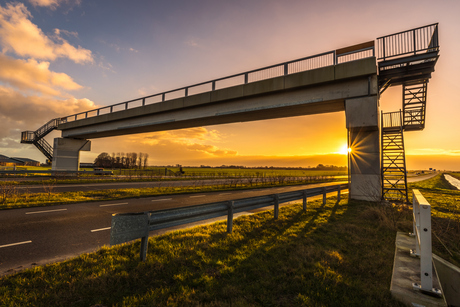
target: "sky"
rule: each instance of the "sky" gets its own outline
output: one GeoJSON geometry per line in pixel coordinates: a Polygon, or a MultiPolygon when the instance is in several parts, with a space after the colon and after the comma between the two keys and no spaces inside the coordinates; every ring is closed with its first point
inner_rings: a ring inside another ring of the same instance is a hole
{"type": "MultiPolygon", "coordinates": [[[[426,129],[404,134],[408,169],[425,169],[430,168],[460,170],[460,113],[458,73],[460,66],[458,59],[460,24],[460,0],[391,0],[383,2],[356,0],[347,1],[247,0],[188,0],[176,1],[136,0],[131,1],[109,0],[36,0],[8,1],[0,0],[0,154],[15,157],[26,157],[45,162],[45,157],[32,145],[20,143],[20,131],[37,129],[51,119],[250,70],[373,40],[378,37],[413,28],[439,22],[440,58],[428,87],[426,129]]],[[[92,151],[81,153],[81,162],[92,162],[101,152],[143,152],[149,154],[149,165],[226,165],[307,167],[322,164],[347,165],[345,151],[346,143],[345,112],[319,115],[201,127],[179,130],[96,139],[92,140],[92,151]]],[[[385,112],[402,109],[402,87],[393,87],[386,90],[380,98],[380,107],[385,112]]],[[[56,130],[46,138],[50,144],[60,133],[56,130]]]]}

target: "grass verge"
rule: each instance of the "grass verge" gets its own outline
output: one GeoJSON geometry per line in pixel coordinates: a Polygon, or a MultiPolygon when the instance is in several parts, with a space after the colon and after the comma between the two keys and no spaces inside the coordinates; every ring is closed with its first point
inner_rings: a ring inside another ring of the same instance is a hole
{"type": "Polygon", "coordinates": [[[300,204],[282,207],[278,220],[273,220],[273,211],[268,211],[235,219],[233,234],[226,234],[226,223],[220,222],[150,238],[148,256],[145,262],[138,261],[140,242],[107,248],[60,263],[35,268],[0,279],[0,300],[4,306],[93,306],[97,304],[104,306],[262,306],[403,306],[391,297],[389,290],[394,252],[395,226],[410,229],[410,222],[405,220],[391,221],[387,211],[399,211],[393,207],[383,207],[368,203],[343,200],[339,203],[329,197],[325,206],[319,201],[309,202],[307,211],[303,212],[300,204]]]}
{"type": "MultiPolygon", "coordinates": [[[[409,184],[409,190],[414,189],[419,189],[431,206],[432,222],[432,237],[433,251],[440,256],[445,259],[460,267],[460,191],[451,186],[441,173],[433,178],[419,182],[409,184]]],[[[412,196],[410,192],[410,201],[412,201],[412,196]]]]}
{"type": "Polygon", "coordinates": [[[4,182],[0,182],[0,210],[9,209],[49,206],[58,205],[97,201],[117,200],[130,198],[147,197],[162,195],[211,192],[260,188],[264,188],[305,184],[310,184],[337,181],[335,180],[305,180],[288,183],[275,181],[264,183],[255,183],[239,180],[234,180],[227,183],[216,185],[205,185],[199,181],[195,181],[192,186],[175,187],[169,186],[166,182],[164,187],[142,188],[114,189],[91,191],[59,192],[59,193],[53,192],[54,185],[44,185],[46,192],[42,193],[29,193],[26,191],[23,193],[19,193],[15,185],[10,185],[4,182]]]}

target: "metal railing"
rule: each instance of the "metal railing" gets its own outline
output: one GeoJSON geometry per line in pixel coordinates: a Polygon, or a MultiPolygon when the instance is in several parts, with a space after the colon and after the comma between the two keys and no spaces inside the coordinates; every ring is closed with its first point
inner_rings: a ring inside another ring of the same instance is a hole
{"type": "Polygon", "coordinates": [[[377,53],[378,60],[386,60],[410,54],[415,55],[425,52],[433,51],[439,49],[438,28],[438,23],[425,26],[377,38],[377,53]]]}
{"type": "Polygon", "coordinates": [[[401,111],[397,111],[393,112],[381,113],[381,124],[382,128],[397,128],[402,127],[402,116],[401,111]]]}
{"type": "Polygon", "coordinates": [[[438,296],[441,296],[441,290],[433,288],[433,278],[432,255],[431,217],[431,206],[418,190],[414,189],[413,192],[413,232],[411,235],[415,237],[416,250],[410,250],[411,256],[420,258],[420,273],[421,283],[413,283],[413,288],[431,294],[438,296]]]}
{"type": "Polygon", "coordinates": [[[237,213],[269,206],[274,206],[274,218],[277,219],[279,214],[279,204],[293,201],[303,199],[303,210],[307,209],[307,197],[322,195],[324,205],[326,201],[326,194],[337,191],[337,197],[339,202],[341,190],[348,189],[348,183],[342,184],[301,190],[276,194],[219,202],[187,207],[155,211],[136,213],[112,214],[110,244],[113,245],[119,244],[142,238],[140,256],[141,261],[146,260],[149,231],[157,230],[223,216],[227,216],[227,232],[232,233],[233,215],[237,213]]]}
{"type": "MultiPolygon", "coordinates": [[[[315,69],[375,56],[373,41],[372,46],[368,43],[361,48],[348,47],[351,51],[349,52],[337,54],[336,50],[294,60],[233,75],[180,88],[156,94],[135,99],[75,114],[61,118],[61,123],[69,122],[121,111],[156,103],[206,92],[213,91],[238,85],[246,84],[263,80],[315,69]]],[[[362,44],[355,46],[361,46],[362,44]]]]}

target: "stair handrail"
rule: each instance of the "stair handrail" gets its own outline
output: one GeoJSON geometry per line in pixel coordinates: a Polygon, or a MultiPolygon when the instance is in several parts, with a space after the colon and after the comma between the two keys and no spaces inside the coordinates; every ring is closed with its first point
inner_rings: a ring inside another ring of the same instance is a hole
{"type": "Polygon", "coordinates": [[[377,38],[377,49],[378,53],[377,60],[386,60],[410,54],[416,55],[423,52],[437,51],[439,47],[438,32],[438,23],[432,24],[412,29],[377,38]]]}

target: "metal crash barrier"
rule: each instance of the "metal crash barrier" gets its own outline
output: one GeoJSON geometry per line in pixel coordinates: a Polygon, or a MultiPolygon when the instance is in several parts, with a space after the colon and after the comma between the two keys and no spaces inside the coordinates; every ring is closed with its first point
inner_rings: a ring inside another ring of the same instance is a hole
{"type": "Polygon", "coordinates": [[[227,232],[231,234],[233,223],[233,215],[237,213],[256,209],[269,206],[274,206],[274,218],[277,219],[279,212],[279,204],[293,201],[303,199],[303,210],[307,209],[307,198],[320,195],[323,195],[323,203],[326,203],[326,194],[332,192],[337,192],[338,201],[340,201],[340,195],[341,191],[348,188],[348,183],[301,190],[276,194],[226,201],[172,209],[134,213],[113,214],[111,226],[110,245],[120,244],[141,238],[141,243],[140,260],[145,261],[147,253],[149,232],[152,231],[214,218],[223,216],[227,216],[227,232]]]}

